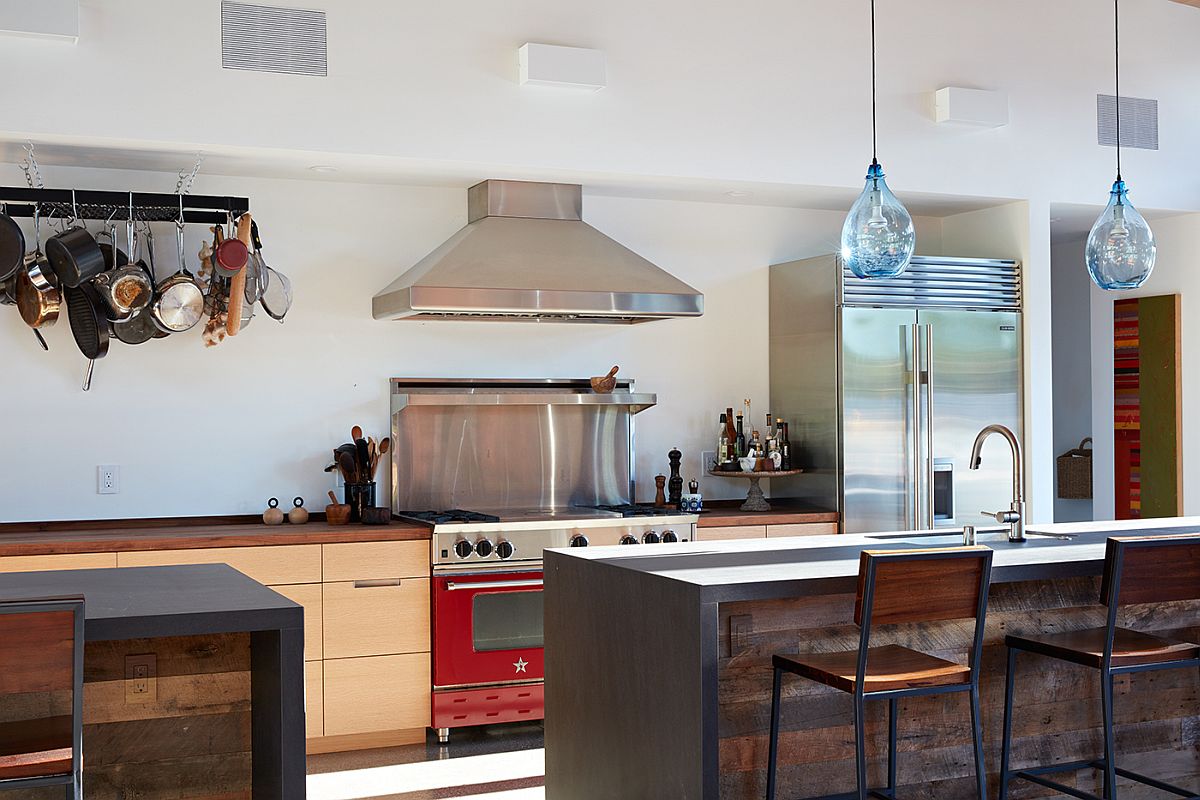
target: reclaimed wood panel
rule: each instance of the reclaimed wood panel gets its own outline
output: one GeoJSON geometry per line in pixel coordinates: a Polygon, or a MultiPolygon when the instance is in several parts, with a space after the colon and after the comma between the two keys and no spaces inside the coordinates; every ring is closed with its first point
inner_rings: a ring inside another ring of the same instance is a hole
{"type": "MultiPolygon", "coordinates": [[[[728,800],[764,796],[773,653],[833,652],[857,649],[859,628],[852,624],[855,595],[843,594],[785,600],[721,604],[720,611],[719,711],[721,798],[728,800]]],[[[1200,786],[1200,671],[1189,669],[1120,676],[1115,689],[1117,748],[1123,765],[1187,786],[1200,786]]],[[[1099,680],[1096,671],[1025,654],[1018,659],[1013,766],[1060,763],[1102,753],[1099,680]]],[[[986,632],[981,690],[990,793],[996,797],[1006,658],[1003,636],[1079,630],[1104,624],[1098,578],[993,584],[986,632]]],[[[852,705],[849,695],[793,676],[784,677],[779,783],[780,797],[807,797],[852,790],[854,777],[852,705]]],[[[921,800],[957,800],[974,795],[969,706],[966,694],[900,699],[898,795],[921,800]]],[[[872,645],[898,644],[965,664],[972,620],[889,625],[875,629],[872,645]]],[[[1122,612],[1121,625],[1200,643],[1200,601],[1181,601],[1131,606],[1122,612]]],[[[867,746],[871,783],[881,785],[886,779],[886,702],[868,703],[867,746]]],[[[1019,781],[1010,790],[1012,800],[1053,796],[1053,792],[1019,781]]],[[[1093,792],[1099,788],[1097,775],[1085,771],[1065,777],[1064,782],[1093,792]]],[[[1148,800],[1156,795],[1121,778],[1121,800],[1148,800]]]]}

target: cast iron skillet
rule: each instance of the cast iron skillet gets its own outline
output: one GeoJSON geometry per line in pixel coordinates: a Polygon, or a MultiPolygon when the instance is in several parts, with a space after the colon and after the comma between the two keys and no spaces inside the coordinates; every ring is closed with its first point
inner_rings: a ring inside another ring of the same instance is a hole
{"type": "Polygon", "coordinates": [[[108,352],[110,333],[110,324],[104,312],[103,302],[94,288],[89,283],[74,287],[65,287],[64,291],[70,325],[77,346],[89,363],[83,386],[84,391],[89,391],[95,361],[105,356],[108,352]]]}

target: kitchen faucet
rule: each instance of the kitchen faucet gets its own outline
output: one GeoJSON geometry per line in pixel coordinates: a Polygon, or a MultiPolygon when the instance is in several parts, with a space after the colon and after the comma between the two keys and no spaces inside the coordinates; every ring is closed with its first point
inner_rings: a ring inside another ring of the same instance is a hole
{"type": "Polygon", "coordinates": [[[970,470],[978,470],[981,464],[981,451],[984,443],[991,434],[1001,435],[1009,444],[1012,454],[1012,471],[1013,479],[1012,502],[1009,510],[996,512],[980,512],[987,516],[995,518],[998,522],[1009,525],[1008,540],[1012,542],[1026,542],[1024,526],[1023,461],[1020,444],[1014,432],[1003,425],[993,424],[980,431],[975,440],[972,450],[969,466],[970,470]]]}

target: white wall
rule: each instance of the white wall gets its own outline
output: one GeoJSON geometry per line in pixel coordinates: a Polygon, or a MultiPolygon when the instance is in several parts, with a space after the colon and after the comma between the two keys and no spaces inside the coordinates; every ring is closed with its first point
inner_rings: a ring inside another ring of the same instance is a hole
{"type": "MultiPolygon", "coordinates": [[[[1052,323],[1053,401],[1053,451],[1056,456],[1075,448],[1086,437],[1093,436],[1092,409],[1091,281],[1084,265],[1084,240],[1054,243],[1051,251],[1053,316],[1052,323]]],[[[1092,500],[1071,500],[1058,497],[1056,490],[1054,501],[1054,521],[1059,522],[1086,521],[1093,519],[1092,500]]]]}
{"type": "Polygon", "coordinates": [[[1200,371],[1194,368],[1196,354],[1200,351],[1200,327],[1193,322],[1200,313],[1200,272],[1196,270],[1195,254],[1200,251],[1200,215],[1192,214],[1159,220],[1153,223],[1158,249],[1156,268],[1144,286],[1134,292],[1110,293],[1093,287],[1091,291],[1092,415],[1095,421],[1094,486],[1094,509],[1096,519],[1112,519],[1115,515],[1113,462],[1115,448],[1113,426],[1113,301],[1124,297],[1151,296],[1177,293],[1181,295],[1181,346],[1183,485],[1184,515],[1200,514],[1200,483],[1193,473],[1200,455],[1200,425],[1195,422],[1200,414],[1200,371]]]}
{"type": "MultiPolygon", "coordinates": [[[[748,396],[764,411],[768,392],[765,307],[769,264],[828,252],[835,247],[843,216],[837,212],[610,197],[585,197],[585,219],[704,292],[707,312],[700,319],[663,321],[636,326],[553,326],[523,323],[382,322],[371,319],[370,296],[465,223],[466,199],[463,190],[201,177],[199,192],[247,194],[261,223],[267,259],[292,278],[296,304],[283,325],[261,316],[241,335],[209,350],[200,345],[199,330],[132,348],[115,341],[107,358],[98,363],[91,393],[79,391],[85,363],[75,349],[65,319],[46,334],[52,351],[41,352],[13,309],[0,308],[0,363],[4,363],[6,390],[0,394],[0,449],[0,521],[250,513],[262,510],[268,497],[304,496],[312,508],[321,508],[331,479],[321,471],[332,447],[345,440],[356,422],[381,439],[387,428],[387,379],[394,376],[590,376],[616,364],[644,390],[657,393],[660,405],[637,416],[640,496],[652,499],[654,474],[667,471],[666,451],[677,445],[685,452],[684,478],[698,477],[709,496],[734,497],[745,491],[741,483],[706,479],[699,472],[699,451],[710,448],[718,411],[748,396]],[[99,463],[121,465],[121,494],[96,495],[96,467],[99,463]],[[24,424],[31,407],[47,425],[24,424]]],[[[52,174],[58,185],[170,188],[175,176],[58,168],[52,174]]],[[[934,250],[939,246],[940,221],[918,219],[920,241],[934,250]]],[[[159,232],[163,275],[174,269],[169,225],[159,232]]],[[[14,181],[14,167],[0,168],[0,180],[14,181]]],[[[194,254],[201,232],[195,231],[187,247],[194,254]]]]}
{"type": "MultiPolygon", "coordinates": [[[[0,102],[17,112],[0,121],[0,138],[239,152],[288,151],[319,165],[330,152],[397,160],[414,170],[469,164],[476,177],[531,177],[537,170],[826,186],[858,186],[870,156],[868,4],[807,0],[761,0],[750,7],[712,0],[613,0],[597,3],[527,0],[402,3],[360,0],[306,3],[329,10],[329,78],[300,77],[221,70],[218,0],[82,0],[78,45],[10,38],[0,46],[0,70],[22,77],[36,64],[36,91],[26,79],[0,83],[0,102]],[[599,48],[608,56],[609,86],[598,93],[521,88],[517,82],[517,48],[527,40],[599,48]],[[208,113],[218,97],[222,112],[208,113]]],[[[880,155],[895,190],[1101,203],[1112,175],[1112,150],[1096,144],[1095,94],[1112,91],[1111,16],[1096,0],[970,0],[881,0],[878,10],[880,155]],[[932,92],[946,84],[1007,91],[1012,124],[995,130],[933,123],[932,92]]],[[[1129,151],[1125,165],[1140,207],[1197,209],[1200,176],[1178,172],[1200,134],[1200,105],[1194,102],[1200,11],[1167,0],[1126,0],[1122,5],[1122,88],[1128,95],[1159,98],[1161,151],[1129,151]]]]}

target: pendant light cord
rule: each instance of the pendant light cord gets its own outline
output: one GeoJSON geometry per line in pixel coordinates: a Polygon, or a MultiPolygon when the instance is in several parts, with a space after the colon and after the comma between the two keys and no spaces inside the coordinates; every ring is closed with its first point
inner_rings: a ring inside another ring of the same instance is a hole
{"type": "Polygon", "coordinates": [[[871,0],[870,4],[871,10],[871,58],[872,80],[872,151],[873,155],[872,164],[877,166],[877,102],[876,98],[877,94],[876,40],[875,0],[871,0]]]}
{"type": "Polygon", "coordinates": [[[1119,57],[1119,0],[1114,0],[1114,67],[1115,105],[1116,158],[1117,174],[1117,181],[1121,181],[1121,145],[1120,94],[1119,71],[1120,62],[1119,57]]]}

